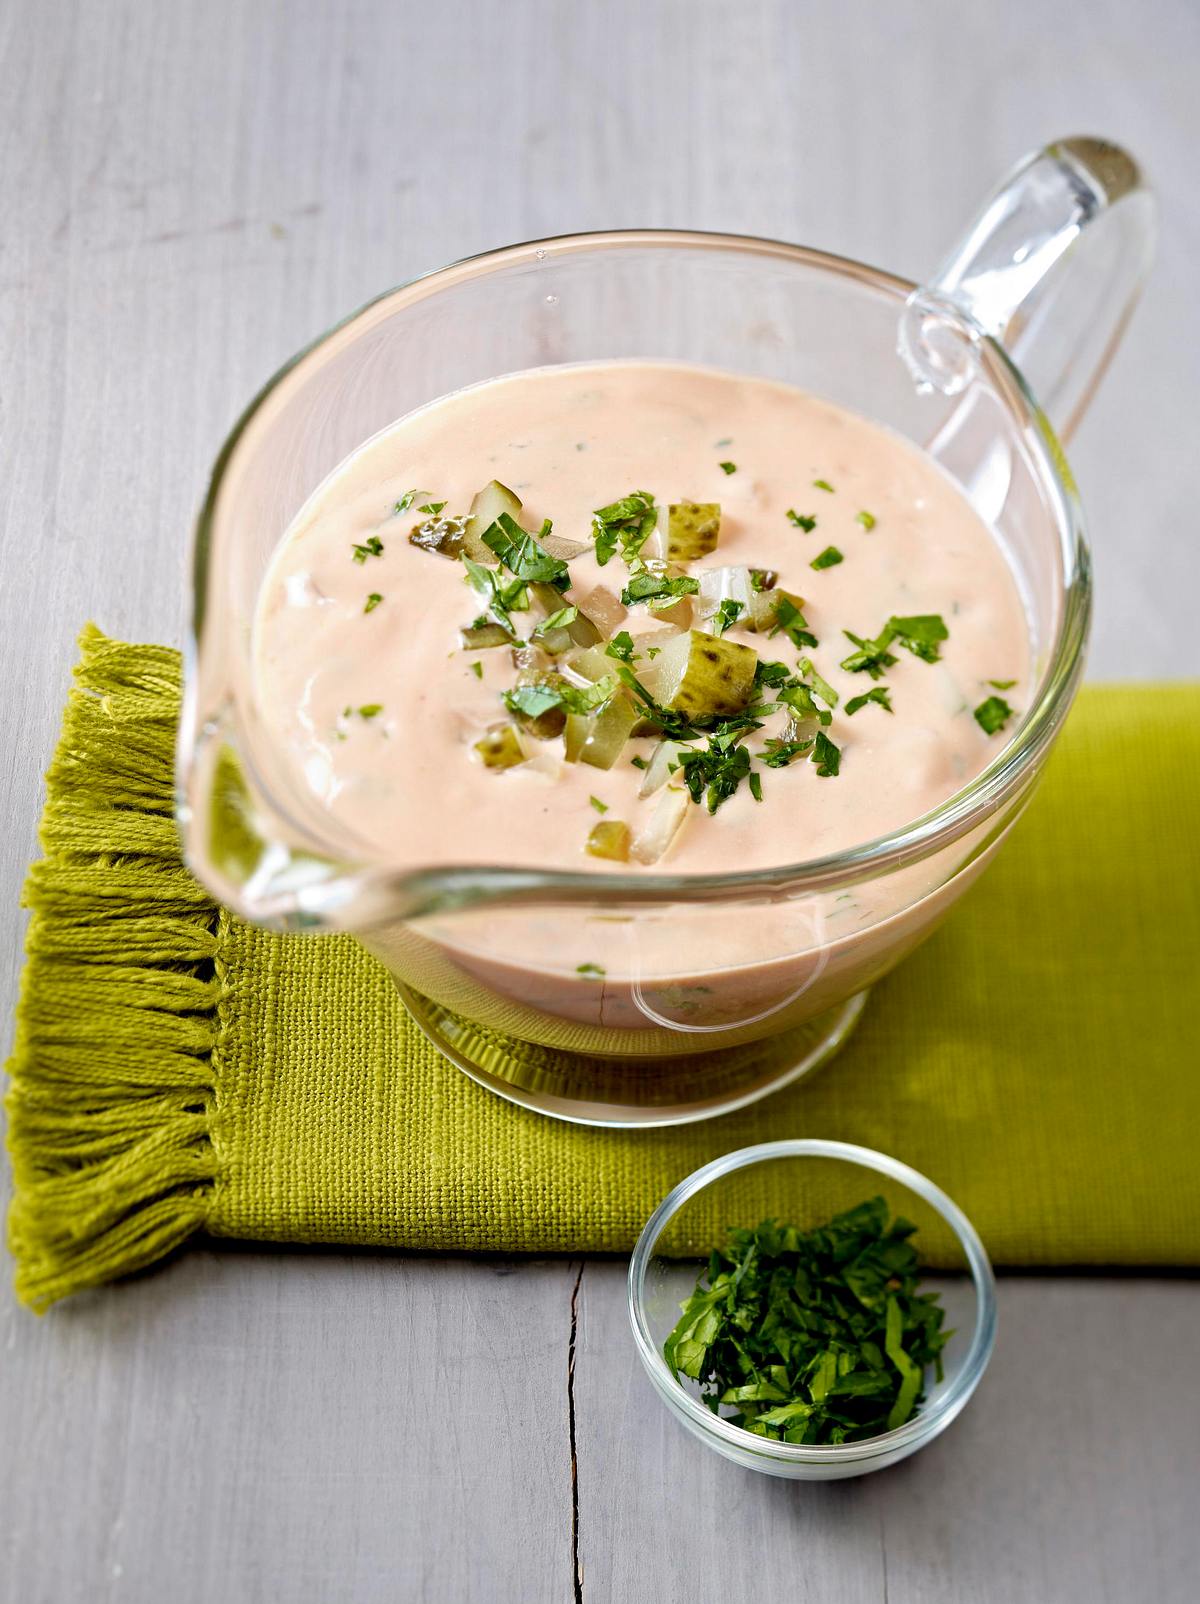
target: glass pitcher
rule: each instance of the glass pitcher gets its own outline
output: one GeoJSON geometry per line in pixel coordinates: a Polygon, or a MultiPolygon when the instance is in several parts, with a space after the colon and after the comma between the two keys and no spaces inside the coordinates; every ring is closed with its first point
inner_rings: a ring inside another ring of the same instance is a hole
{"type": "Polygon", "coordinates": [[[847,1038],[872,984],[923,940],[990,860],[1026,804],[1080,680],[1090,612],[1089,563],[1076,491],[1059,442],[1071,434],[1123,330],[1151,262],[1154,204],[1131,157],[1104,141],[1072,138],[1032,155],[1011,174],[927,286],[815,250],[756,238],[653,230],[571,236],[499,250],[436,272],[381,296],[308,347],[271,380],[239,420],[216,463],[195,536],[195,609],[179,747],[179,812],[188,863],[215,895],[245,918],[282,931],[351,932],[388,967],[419,1026],[468,1074],[513,1100],[568,1119],[605,1124],[663,1124],[728,1111],[815,1068],[847,1038]],[[370,436],[431,399],[496,376],[549,365],[629,358],[688,362],[793,384],[882,423],[922,447],[954,480],[1004,547],[1024,599],[1034,656],[1034,693],[1014,735],[988,768],[939,807],[890,834],[828,857],[756,872],[607,874],[434,864],[415,873],[364,854],[291,776],[258,704],[251,658],[254,610],[269,559],[300,508],[331,471],[370,436]],[[676,953],[683,947],[708,956],[682,970],[676,953]]]}

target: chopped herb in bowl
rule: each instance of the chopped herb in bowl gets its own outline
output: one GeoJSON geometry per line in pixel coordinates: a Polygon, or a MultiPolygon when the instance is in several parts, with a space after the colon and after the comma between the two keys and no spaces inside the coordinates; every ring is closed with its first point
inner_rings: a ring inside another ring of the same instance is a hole
{"type": "Polygon", "coordinates": [[[875,1197],[807,1232],[769,1218],[753,1228],[730,1228],[725,1245],[715,1251],[663,1347],[664,1359],[679,1379],[697,1382],[707,1407],[750,1433],[788,1443],[823,1445],[862,1441],[903,1425],[923,1403],[926,1368],[933,1366],[941,1380],[941,1352],[951,1333],[942,1330],[943,1312],[936,1293],[920,1293],[913,1225],[900,1217],[891,1221],[885,1200],[875,1197]]]}

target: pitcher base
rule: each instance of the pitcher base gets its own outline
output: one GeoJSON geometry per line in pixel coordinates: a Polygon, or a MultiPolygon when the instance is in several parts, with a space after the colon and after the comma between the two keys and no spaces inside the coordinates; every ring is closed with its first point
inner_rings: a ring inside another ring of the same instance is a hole
{"type": "Polygon", "coordinates": [[[725,1114],[775,1092],[819,1068],[840,1050],[856,1026],[868,996],[866,990],[798,1027],[752,1043],[720,1051],[644,1061],[570,1054],[498,1033],[466,1021],[401,984],[400,995],[421,1031],[441,1053],[477,1083],[520,1106],[573,1123],[612,1127],[651,1127],[687,1123],[725,1114]]]}

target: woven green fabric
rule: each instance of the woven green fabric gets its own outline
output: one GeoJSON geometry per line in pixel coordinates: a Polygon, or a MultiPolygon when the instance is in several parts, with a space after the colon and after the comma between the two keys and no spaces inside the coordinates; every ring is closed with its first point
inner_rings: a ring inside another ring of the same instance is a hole
{"type": "Polygon", "coordinates": [[[515,1108],[480,1089],[438,1056],[410,1023],[386,975],[348,938],[269,936],[218,912],[181,865],[171,816],[172,742],[178,708],[179,658],[167,648],[123,645],[88,630],[41,825],[45,859],[31,869],[26,896],[33,910],[8,1105],[15,1192],[8,1222],[19,1294],[34,1307],[152,1261],[196,1231],[263,1240],[521,1251],[626,1250],[662,1193],[697,1164],[747,1142],[797,1134],[839,1137],[887,1150],[934,1177],[967,1209],[1000,1265],[1200,1265],[1200,1189],[1194,1144],[1200,1121],[1196,962],[1200,952],[1200,687],[1087,689],[1034,804],[992,869],[944,929],[874,994],[855,1039],[828,1070],[747,1110],[696,1126],[624,1133],[571,1127],[515,1108]]]}

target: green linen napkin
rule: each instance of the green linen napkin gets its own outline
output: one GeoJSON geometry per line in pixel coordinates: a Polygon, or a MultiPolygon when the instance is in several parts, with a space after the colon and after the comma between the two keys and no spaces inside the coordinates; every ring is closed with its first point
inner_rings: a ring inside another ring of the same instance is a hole
{"type": "Polygon", "coordinates": [[[179,655],[163,647],[124,645],[89,627],[49,782],[41,835],[46,857],[30,870],[26,897],[33,911],[7,1105],[15,1189],[8,1222],[19,1296],[34,1307],[154,1261],[197,1231],[260,1240],[534,1252],[627,1250],[663,1192],[700,1162],[750,1142],[795,1134],[844,1138],[891,1152],[934,1178],[967,1210],[1000,1265],[1200,1265],[1200,1067],[1196,1027],[1200,946],[1200,686],[1090,688],[1084,692],[1034,804],[991,870],[939,934],[875,991],[851,1045],[822,1073],[745,1110],[695,1126],[624,1132],[572,1127],[514,1107],[479,1088],[435,1053],[409,1020],[386,974],[347,937],[279,937],[249,928],[215,907],[181,864],[172,814],[172,747],[179,702],[179,655]]]}

